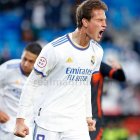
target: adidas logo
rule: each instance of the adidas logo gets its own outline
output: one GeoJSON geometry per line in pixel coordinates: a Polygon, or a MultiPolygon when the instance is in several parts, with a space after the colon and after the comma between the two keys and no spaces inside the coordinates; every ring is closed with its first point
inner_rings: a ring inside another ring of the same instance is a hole
{"type": "Polygon", "coordinates": [[[67,57],[66,63],[72,63],[73,61],[71,57],[69,57],[68,59],[67,57]]]}

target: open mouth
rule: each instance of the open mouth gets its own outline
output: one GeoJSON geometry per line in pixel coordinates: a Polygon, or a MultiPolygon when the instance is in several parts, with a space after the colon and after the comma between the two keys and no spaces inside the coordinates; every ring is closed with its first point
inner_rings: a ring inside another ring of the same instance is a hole
{"type": "Polygon", "coordinates": [[[104,30],[102,30],[99,32],[99,36],[102,37],[104,32],[104,30]]]}

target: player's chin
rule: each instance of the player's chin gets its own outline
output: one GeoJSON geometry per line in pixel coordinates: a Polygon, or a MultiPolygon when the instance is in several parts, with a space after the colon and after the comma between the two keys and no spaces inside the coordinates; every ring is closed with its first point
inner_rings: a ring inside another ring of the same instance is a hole
{"type": "Polygon", "coordinates": [[[102,41],[101,40],[100,36],[99,38],[98,36],[95,41],[98,42],[102,41]]]}
{"type": "Polygon", "coordinates": [[[25,70],[24,73],[25,75],[29,75],[31,72],[31,70],[25,70]]]}
{"type": "Polygon", "coordinates": [[[101,34],[97,34],[97,35],[93,37],[93,40],[97,42],[100,42],[102,39],[102,35],[101,34]]]}
{"type": "Polygon", "coordinates": [[[100,42],[102,39],[102,35],[99,35],[97,38],[98,41],[96,42],[100,42]]]}

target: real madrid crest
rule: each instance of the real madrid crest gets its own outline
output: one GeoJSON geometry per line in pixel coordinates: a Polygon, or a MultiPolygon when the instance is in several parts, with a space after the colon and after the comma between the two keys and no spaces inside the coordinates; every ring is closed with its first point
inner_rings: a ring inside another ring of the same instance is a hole
{"type": "Polygon", "coordinates": [[[95,62],[95,56],[92,56],[91,59],[91,63],[94,64],[95,62]]]}

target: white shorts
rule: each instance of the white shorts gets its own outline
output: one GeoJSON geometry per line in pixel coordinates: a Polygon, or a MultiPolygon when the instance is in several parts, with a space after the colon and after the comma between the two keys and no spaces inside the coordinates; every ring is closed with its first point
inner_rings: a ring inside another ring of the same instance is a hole
{"type": "Polygon", "coordinates": [[[34,133],[34,137],[33,140],[90,140],[88,129],[88,128],[83,129],[79,128],[75,128],[72,130],[73,129],[66,131],[62,132],[58,132],[46,130],[36,125],[34,133]]]}

